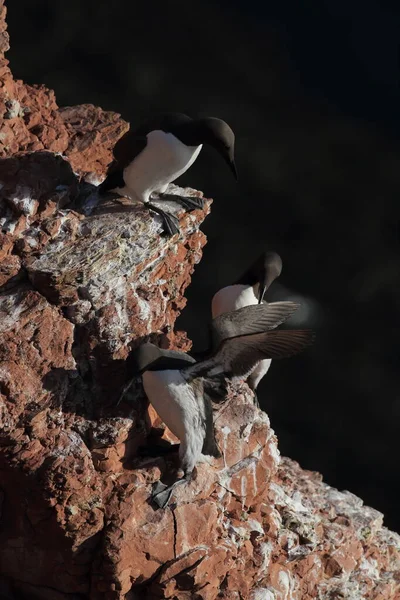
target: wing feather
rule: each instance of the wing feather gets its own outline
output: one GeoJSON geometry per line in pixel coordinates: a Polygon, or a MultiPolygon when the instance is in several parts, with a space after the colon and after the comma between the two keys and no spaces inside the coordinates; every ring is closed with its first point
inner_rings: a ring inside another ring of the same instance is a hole
{"type": "Polygon", "coordinates": [[[298,309],[300,305],[289,301],[278,302],[246,306],[234,311],[221,314],[212,321],[212,333],[213,347],[216,349],[223,340],[240,335],[248,335],[260,333],[277,327],[285,321],[298,309]]]}
{"type": "Polygon", "coordinates": [[[226,339],[220,346],[217,352],[209,359],[193,365],[188,366],[185,370],[185,378],[189,381],[196,377],[220,378],[223,374],[226,378],[238,377],[246,378],[261,359],[278,359],[290,357],[300,352],[312,343],[314,339],[314,332],[310,330],[280,330],[278,331],[269,331],[257,334],[226,339]]]}
{"type": "Polygon", "coordinates": [[[263,359],[275,359],[287,358],[299,353],[313,342],[314,334],[311,330],[281,330],[279,331],[271,331],[250,336],[244,336],[227,340],[221,345],[220,350],[214,358],[223,363],[225,368],[234,376],[243,377],[250,373],[259,361],[263,359]]]}

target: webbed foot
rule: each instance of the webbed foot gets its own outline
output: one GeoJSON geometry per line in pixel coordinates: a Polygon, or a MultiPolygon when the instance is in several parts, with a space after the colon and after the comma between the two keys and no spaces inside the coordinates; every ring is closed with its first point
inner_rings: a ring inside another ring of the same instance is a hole
{"type": "Polygon", "coordinates": [[[178,218],[171,214],[166,212],[158,207],[150,203],[146,203],[146,206],[161,216],[163,221],[164,233],[170,236],[181,233],[179,227],[179,222],[178,218]]]}
{"type": "Polygon", "coordinates": [[[160,508],[165,508],[168,504],[170,500],[174,488],[180,485],[188,482],[188,478],[186,475],[185,477],[174,482],[171,486],[167,486],[160,481],[156,482],[153,487],[151,498],[154,503],[160,508]]]}
{"type": "Polygon", "coordinates": [[[170,486],[167,486],[160,481],[158,481],[153,487],[151,498],[154,503],[160,508],[165,508],[168,504],[171,497],[174,485],[170,486]]]}
{"type": "Polygon", "coordinates": [[[194,196],[192,197],[181,196],[172,194],[160,194],[160,199],[173,201],[181,205],[188,210],[203,209],[205,205],[205,202],[203,198],[194,196]]]}

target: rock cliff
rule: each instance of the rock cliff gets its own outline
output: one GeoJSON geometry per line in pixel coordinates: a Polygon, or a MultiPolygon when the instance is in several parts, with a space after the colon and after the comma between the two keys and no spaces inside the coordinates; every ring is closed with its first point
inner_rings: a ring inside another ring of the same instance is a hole
{"type": "Polygon", "coordinates": [[[117,402],[129,372],[125,362],[130,349],[147,338],[169,348],[190,349],[190,343],[184,332],[174,332],[175,319],[186,303],[184,295],[206,239],[199,229],[212,204],[207,200],[205,209],[187,213],[171,205],[180,218],[182,235],[169,239],[160,236],[160,222],[140,205],[113,198],[99,202],[93,186],[104,174],[114,143],[129,126],[116,114],[88,105],[58,109],[53,93],[42,86],[29,86],[13,78],[3,53],[8,49],[4,0],[0,0],[0,195],[0,597],[6,599],[81,600],[190,599],[283,600],[312,599],[387,600],[400,597],[400,538],[382,526],[382,515],[348,492],[340,492],[324,484],[318,474],[304,471],[295,462],[280,457],[275,436],[266,414],[256,409],[248,386],[229,387],[227,401],[215,408],[216,434],[224,457],[199,464],[196,480],[177,490],[170,508],[158,511],[148,502],[152,483],[167,473],[175,458],[143,458],[139,447],[174,440],[147,403],[139,382],[135,382],[117,407],[117,402]]]}

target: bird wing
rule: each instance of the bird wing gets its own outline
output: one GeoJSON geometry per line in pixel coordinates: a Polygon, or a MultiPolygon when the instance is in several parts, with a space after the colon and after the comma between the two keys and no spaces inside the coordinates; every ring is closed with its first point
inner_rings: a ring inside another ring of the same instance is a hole
{"type": "Polygon", "coordinates": [[[314,333],[310,330],[281,330],[279,331],[269,331],[257,334],[230,338],[223,341],[218,350],[210,359],[185,368],[185,379],[189,381],[196,377],[220,378],[223,373],[226,377],[247,377],[260,360],[287,358],[300,352],[314,341],[314,333]]]}
{"type": "Polygon", "coordinates": [[[157,130],[169,131],[172,122],[175,126],[186,123],[191,121],[191,118],[184,114],[180,113],[167,113],[158,115],[146,121],[134,130],[129,130],[118,140],[113,149],[114,160],[110,165],[108,169],[106,178],[99,187],[100,194],[120,186],[124,188],[123,171],[147,145],[147,134],[152,131],[157,130]]]}
{"type": "Polygon", "coordinates": [[[124,169],[147,145],[147,135],[139,135],[134,131],[129,130],[116,143],[113,150],[114,159],[118,164],[119,168],[124,169]]]}
{"type": "Polygon", "coordinates": [[[99,188],[100,192],[104,192],[119,187],[124,187],[123,171],[146,146],[147,144],[147,139],[146,135],[139,136],[133,131],[127,131],[116,143],[113,150],[114,160],[108,168],[106,179],[102,183],[99,188]]]}
{"type": "Polygon", "coordinates": [[[285,321],[298,309],[300,305],[289,301],[278,302],[246,306],[237,310],[222,314],[215,318],[211,324],[213,348],[217,348],[223,340],[241,335],[249,335],[263,332],[277,327],[285,321]]]}
{"type": "Polygon", "coordinates": [[[165,114],[156,115],[152,118],[146,121],[136,129],[127,131],[117,142],[114,147],[113,152],[114,158],[119,168],[123,170],[147,145],[147,136],[151,131],[160,130],[168,132],[173,124],[174,127],[191,121],[192,119],[186,115],[181,113],[163,113],[165,114]]]}
{"type": "Polygon", "coordinates": [[[217,354],[214,358],[223,363],[225,368],[229,368],[230,373],[234,376],[242,377],[250,373],[259,361],[263,359],[278,359],[290,357],[298,353],[311,344],[314,338],[314,333],[310,330],[281,330],[277,331],[271,331],[250,336],[244,336],[227,340],[222,344],[217,354]]]}

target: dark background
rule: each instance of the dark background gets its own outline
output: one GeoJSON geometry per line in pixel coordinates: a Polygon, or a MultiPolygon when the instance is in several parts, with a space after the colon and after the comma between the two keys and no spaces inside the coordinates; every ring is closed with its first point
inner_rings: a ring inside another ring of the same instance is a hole
{"type": "Polygon", "coordinates": [[[182,182],[200,189],[215,199],[212,214],[203,226],[209,241],[188,293],[188,305],[177,325],[188,330],[196,344],[202,345],[212,295],[218,288],[235,280],[263,248],[276,249],[285,262],[282,277],[272,287],[268,299],[299,298],[305,305],[295,324],[309,324],[319,331],[316,345],[299,358],[274,363],[260,390],[260,398],[279,437],[281,452],[299,461],[303,467],[320,471],[330,485],[350,490],[386,514],[385,524],[400,531],[398,506],[399,422],[400,415],[398,351],[400,296],[399,258],[400,174],[399,52],[400,10],[387,1],[315,0],[253,3],[245,0],[148,2],[85,0],[12,0],[8,2],[11,49],[8,55],[14,74],[29,83],[43,83],[56,90],[59,105],[89,102],[120,113],[134,124],[154,112],[170,110],[225,118],[237,133],[238,185],[218,155],[206,149],[182,182]]]}

